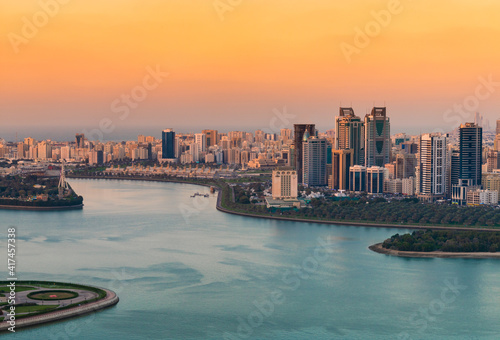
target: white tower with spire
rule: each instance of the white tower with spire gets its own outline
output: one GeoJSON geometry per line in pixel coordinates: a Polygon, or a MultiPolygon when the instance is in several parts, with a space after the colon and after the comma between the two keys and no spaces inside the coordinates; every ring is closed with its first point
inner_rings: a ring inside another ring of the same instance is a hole
{"type": "Polygon", "coordinates": [[[59,194],[59,198],[60,198],[64,197],[65,193],[70,191],[71,190],[66,180],[65,173],[64,161],[63,159],[62,164],[60,178],[60,180],[58,186],[59,194]]]}

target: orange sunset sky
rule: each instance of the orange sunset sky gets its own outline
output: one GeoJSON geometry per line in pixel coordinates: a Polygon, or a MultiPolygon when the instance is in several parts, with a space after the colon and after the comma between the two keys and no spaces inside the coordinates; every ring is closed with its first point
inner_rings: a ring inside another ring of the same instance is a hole
{"type": "Polygon", "coordinates": [[[437,129],[452,131],[460,121],[472,120],[472,113],[444,113],[474,96],[481,77],[499,82],[477,102],[477,110],[492,122],[500,117],[500,2],[496,0],[387,1],[369,0],[348,1],[306,0],[58,0],[0,0],[0,107],[1,111],[0,138],[14,139],[16,131],[21,138],[33,134],[35,138],[70,137],[83,129],[97,128],[102,119],[109,119],[115,128],[106,138],[134,138],[138,133],[159,135],[163,128],[171,127],[180,132],[198,131],[204,128],[251,130],[268,128],[273,116],[273,109],[286,107],[292,123],[313,122],[322,131],[332,128],[339,105],[353,106],[358,115],[363,115],[374,105],[387,106],[393,132],[430,132],[437,129]],[[170,73],[123,117],[111,104],[142,84],[149,66],[170,73]],[[374,29],[367,45],[355,47],[356,30],[365,31],[367,25],[374,29]],[[372,13],[389,13],[393,10],[382,26],[376,22],[372,13]],[[358,49],[349,62],[341,49],[348,45],[358,49]],[[34,33],[25,28],[37,20],[34,33]]]}

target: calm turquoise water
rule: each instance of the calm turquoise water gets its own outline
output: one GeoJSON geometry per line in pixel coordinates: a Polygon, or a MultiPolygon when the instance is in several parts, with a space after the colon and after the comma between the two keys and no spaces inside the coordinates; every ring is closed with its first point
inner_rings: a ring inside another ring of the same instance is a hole
{"type": "MultiPolygon", "coordinates": [[[[489,260],[433,259],[405,259],[376,254],[367,247],[394,234],[395,230],[320,225],[252,219],[220,213],[215,208],[215,197],[194,199],[189,196],[208,189],[189,185],[141,182],[71,180],[72,187],[86,198],[83,211],[57,212],[30,212],[0,211],[0,255],[6,259],[6,239],[8,226],[17,226],[18,279],[56,280],[85,283],[111,288],[119,294],[121,301],[116,307],[85,317],[29,329],[6,335],[18,339],[360,339],[500,339],[500,261],[489,260]]],[[[6,270],[1,268],[0,277],[7,278],[6,270]]]]}

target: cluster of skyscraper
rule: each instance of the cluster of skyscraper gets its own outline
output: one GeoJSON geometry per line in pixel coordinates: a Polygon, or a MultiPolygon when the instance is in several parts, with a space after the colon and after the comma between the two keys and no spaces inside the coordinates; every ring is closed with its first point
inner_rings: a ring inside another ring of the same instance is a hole
{"type": "Polygon", "coordinates": [[[369,191],[373,190],[377,193],[383,191],[383,166],[389,163],[391,155],[390,121],[385,107],[374,107],[371,112],[365,116],[363,120],[355,114],[353,108],[340,108],[339,116],[335,117],[335,136],[333,150],[327,139],[317,138],[315,131],[315,126],[311,124],[295,124],[294,147],[295,167],[298,173],[298,177],[303,184],[317,186],[328,185],[335,190],[369,191]]]}
{"type": "MultiPolygon", "coordinates": [[[[352,108],[340,108],[339,114],[335,119],[335,135],[333,143],[318,137],[314,124],[296,124],[292,156],[299,181],[306,185],[319,186],[328,184],[332,189],[355,192],[382,193],[398,193],[417,196],[424,201],[433,202],[440,199],[451,198],[455,204],[466,204],[468,192],[481,190],[483,166],[483,141],[482,128],[474,123],[462,124],[458,130],[458,143],[454,147],[450,142],[448,134],[436,133],[419,135],[418,140],[408,138],[404,134],[391,140],[390,131],[390,121],[385,107],[375,107],[362,119],[357,116],[352,108]]],[[[488,173],[500,168],[497,146],[495,150],[488,152],[488,173]]]]}

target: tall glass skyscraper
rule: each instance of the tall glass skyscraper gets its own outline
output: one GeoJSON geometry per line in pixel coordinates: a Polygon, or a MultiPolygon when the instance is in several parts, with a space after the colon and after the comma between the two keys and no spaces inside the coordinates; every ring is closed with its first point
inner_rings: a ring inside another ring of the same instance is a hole
{"type": "Polygon", "coordinates": [[[472,123],[461,124],[459,131],[459,148],[460,152],[459,169],[459,179],[464,180],[471,180],[470,185],[474,186],[481,185],[482,173],[482,127],[472,123]]]}
{"type": "Polygon", "coordinates": [[[390,136],[390,121],[387,115],[385,107],[373,107],[371,114],[365,116],[365,167],[378,166],[382,167],[390,162],[391,143],[390,136]]]}
{"type": "Polygon", "coordinates": [[[354,165],[364,165],[365,159],[365,132],[364,123],[360,117],[356,116],[352,108],[340,108],[339,116],[335,117],[335,150],[353,150],[354,155],[353,159],[354,165]]]}
{"type": "Polygon", "coordinates": [[[167,129],[162,132],[162,158],[165,159],[174,159],[175,157],[175,132],[171,129],[167,129]]]}
{"type": "Polygon", "coordinates": [[[304,137],[303,148],[303,161],[302,159],[303,169],[302,173],[303,177],[303,184],[311,186],[326,186],[328,183],[327,166],[327,143],[326,139],[320,139],[316,137],[310,137],[308,138],[304,137]]]}

